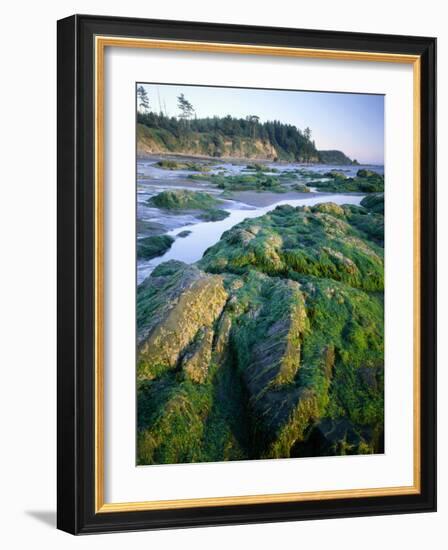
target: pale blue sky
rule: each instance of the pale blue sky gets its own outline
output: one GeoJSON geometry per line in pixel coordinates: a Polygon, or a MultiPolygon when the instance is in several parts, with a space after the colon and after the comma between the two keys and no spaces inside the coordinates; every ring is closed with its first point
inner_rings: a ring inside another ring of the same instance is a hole
{"type": "Polygon", "coordinates": [[[198,118],[231,115],[238,118],[244,118],[248,115],[258,115],[261,121],[276,120],[294,125],[302,130],[309,125],[317,148],[321,150],[340,149],[351,158],[363,163],[384,164],[384,95],[378,95],[270,90],[174,85],[144,84],[149,96],[151,110],[159,112],[159,97],[162,109],[166,104],[166,110],[169,116],[177,116],[179,112],[177,105],[177,97],[181,92],[193,104],[198,118]]]}

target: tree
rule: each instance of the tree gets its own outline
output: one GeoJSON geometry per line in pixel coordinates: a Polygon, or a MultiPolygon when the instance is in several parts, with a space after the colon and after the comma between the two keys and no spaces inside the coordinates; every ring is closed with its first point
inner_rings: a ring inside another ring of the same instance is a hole
{"type": "Polygon", "coordinates": [[[303,135],[306,141],[305,142],[303,149],[303,154],[305,162],[308,162],[312,156],[313,151],[314,149],[314,145],[311,141],[311,135],[312,133],[310,128],[306,127],[303,133],[303,135]]]}
{"type": "Polygon", "coordinates": [[[246,117],[246,119],[249,123],[251,128],[251,135],[255,140],[256,134],[256,129],[260,119],[260,117],[256,115],[250,115],[246,117]]]}
{"type": "Polygon", "coordinates": [[[195,110],[192,105],[185,97],[183,93],[181,93],[178,97],[178,107],[181,113],[179,116],[180,119],[185,121],[186,122],[187,122],[192,118],[195,113],[195,110]]]}
{"type": "Polygon", "coordinates": [[[147,92],[143,85],[141,85],[137,87],[137,100],[138,110],[144,113],[146,113],[149,109],[149,97],[147,92]]]}

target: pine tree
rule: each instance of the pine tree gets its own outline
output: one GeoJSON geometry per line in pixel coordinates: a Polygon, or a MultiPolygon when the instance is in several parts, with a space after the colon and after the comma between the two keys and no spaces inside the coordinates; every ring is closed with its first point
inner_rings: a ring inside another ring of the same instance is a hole
{"type": "Polygon", "coordinates": [[[193,116],[195,112],[195,110],[192,105],[185,97],[183,93],[181,93],[178,97],[178,107],[181,113],[179,116],[180,119],[185,121],[189,121],[193,116]]]}
{"type": "Polygon", "coordinates": [[[146,113],[149,109],[149,97],[147,92],[143,85],[141,85],[137,87],[137,100],[138,110],[144,113],[146,113]]]}

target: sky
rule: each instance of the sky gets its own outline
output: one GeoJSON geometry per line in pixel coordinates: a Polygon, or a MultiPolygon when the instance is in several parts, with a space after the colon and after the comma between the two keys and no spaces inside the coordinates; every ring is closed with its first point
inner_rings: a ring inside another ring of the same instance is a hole
{"type": "Polygon", "coordinates": [[[380,95],[301,91],[252,89],[156,84],[144,84],[149,96],[150,110],[159,112],[161,106],[169,116],[178,116],[177,98],[181,92],[192,103],[198,118],[230,115],[239,118],[244,118],[248,115],[256,115],[260,117],[260,122],[278,120],[284,123],[292,124],[302,130],[309,126],[318,150],[339,149],[352,159],[356,159],[362,164],[384,164],[384,96],[380,95]]]}

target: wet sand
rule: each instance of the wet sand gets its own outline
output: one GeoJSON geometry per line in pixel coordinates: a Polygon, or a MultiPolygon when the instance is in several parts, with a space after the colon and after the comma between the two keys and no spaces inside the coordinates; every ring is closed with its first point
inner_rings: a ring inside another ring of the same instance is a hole
{"type": "Polygon", "coordinates": [[[320,196],[324,197],[329,194],[335,194],[333,193],[312,193],[314,192],[303,193],[294,191],[280,192],[260,191],[260,192],[253,190],[254,191],[247,190],[249,191],[234,191],[230,194],[225,195],[225,198],[240,202],[250,206],[259,207],[266,207],[279,202],[279,201],[305,199],[320,196]]]}

